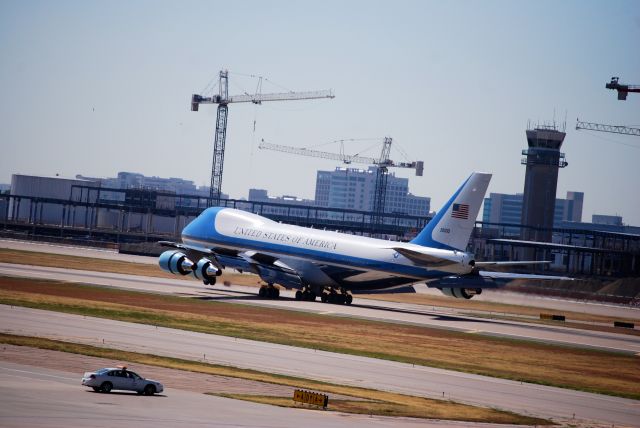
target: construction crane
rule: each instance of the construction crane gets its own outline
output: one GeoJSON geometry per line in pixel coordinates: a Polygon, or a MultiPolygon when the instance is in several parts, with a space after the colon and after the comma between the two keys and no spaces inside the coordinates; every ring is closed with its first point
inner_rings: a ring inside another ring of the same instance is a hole
{"type": "Polygon", "coordinates": [[[393,167],[415,169],[416,176],[422,176],[424,168],[424,161],[404,162],[395,162],[389,158],[392,141],[391,137],[385,137],[383,143],[381,154],[379,158],[374,158],[357,155],[347,155],[343,153],[334,153],[296,147],[266,143],[263,139],[258,148],[312,157],[337,160],[347,164],[355,163],[373,165],[377,166],[376,173],[376,180],[374,188],[374,193],[373,212],[371,224],[374,234],[378,226],[382,224],[383,220],[385,206],[388,175],[388,168],[393,167]]]}
{"type": "Polygon", "coordinates": [[[619,84],[619,77],[612,77],[610,82],[606,84],[606,89],[618,90],[618,100],[626,100],[628,92],[636,93],[640,93],[640,85],[635,85],[619,84]]]}
{"type": "Polygon", "coordinates": [[[627,127],[625,126],[609,125],[593,123],[585,122],[581,122],[578,118],[576,126],[576,130],[584,129],[585,130],[592,130],[597,131],[630,135],[640,136],[640,128],[627,127]]]}
{"type": "MultiPolygon", "coordinates": [[[[264,94],[257,92],[253,94],[246,94],[232,96],[228,96],[228,70],[222,70],[219,74],[219,94],[209,97],[193,94],[191,100],[191,111],[199,111],[199,104],[218,104],[211,176],[210,195],[208,206],[218,205],[220,200],[226,137],[228,110],[228,103],[244,103],[249,102],[257,104],[268,101],[282,101],[303,100],[327,98],[334,98],[333,92],[329,90],[301,92],[292,92],[264,94]]],[[[257,88],[261,88],[261,78],[257,88]]]]}

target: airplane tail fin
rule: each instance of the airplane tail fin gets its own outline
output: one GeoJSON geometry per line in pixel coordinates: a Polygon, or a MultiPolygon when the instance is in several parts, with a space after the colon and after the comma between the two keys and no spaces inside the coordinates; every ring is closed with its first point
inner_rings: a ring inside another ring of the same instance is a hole
{"type": "Polygon", "coordinates": [[[418,245],[444,249],[465,251],[477,216],[492,175],[487,173],[479,173],[475,172],[469,177],[427,225],[411,242],[418,245]]]}

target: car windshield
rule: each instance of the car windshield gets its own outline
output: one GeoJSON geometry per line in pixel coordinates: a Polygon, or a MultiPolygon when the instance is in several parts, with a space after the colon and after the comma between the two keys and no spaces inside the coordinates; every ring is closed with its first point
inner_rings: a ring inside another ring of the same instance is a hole
{"type": "Polygon", "coordinates": [[[100,375],[105,374],[110,370],[106,368],[102,368],[104,369],[100,369],[96,371],[96,374],[100,375]]]}

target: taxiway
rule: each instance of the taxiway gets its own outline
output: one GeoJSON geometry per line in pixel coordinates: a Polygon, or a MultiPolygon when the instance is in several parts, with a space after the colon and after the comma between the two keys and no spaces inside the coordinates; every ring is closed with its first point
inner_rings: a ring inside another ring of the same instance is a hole
{"type": "Polygon", "coordinates": [[[329,382],[436,398],[446,398],[465,403],[499,408],[537,416],[564,419],[576,418],[618,425],[636,425],[640,419],[639,401],[512,381],[390,361],[321,351],[172,329],[17,307],[0,306],[0,325],[4,333],[43,337],[92,345],[192,360],[200,360],[294,376],[300,376],[329,382]]]}

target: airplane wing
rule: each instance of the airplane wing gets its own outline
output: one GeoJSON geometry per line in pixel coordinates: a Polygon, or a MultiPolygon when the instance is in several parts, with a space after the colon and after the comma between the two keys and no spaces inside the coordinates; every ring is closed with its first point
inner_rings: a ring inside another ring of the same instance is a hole
{"type": "Polygon", "coordinates": [[[211,261],[220,269],[228,267],[243,272],[251,272],[261,276],[266,282],[281,282],[277,280],[282,280],[287,285],[292,285],[296,288],[299,284],[299,278],[297,274],[294,270],[279,262],[278,257],[269,254],[252,251],[242,251],[219,247],[210,248],[167,241],[161,241],[158,243],[162,246],[174,248],[181,250],[190,260],[196,263],[200,259],[205,258],[211,261]]]}
{"type": "Polygon", "coordinates": [[[360,290],[374,290],[382,287],[392,293],[415,293],[414,288],[406,285],[415,282],[415,279],[374,271],[365,270],[277,255],[264,252],[234,250],[221,247],[210,248],[167,241],[160,241],[161,246],[174,248],[180,250],[191,260],[196,262],[202,258],[209,259],[221,268],[231,268],[243,272],[249,272],[259,275],[265,282],[281,284],[287,288],[301,289],[306,285],[311,286],[319,294],[324,287],[340,288],[345,287],[357,294],[360,290]]]}

